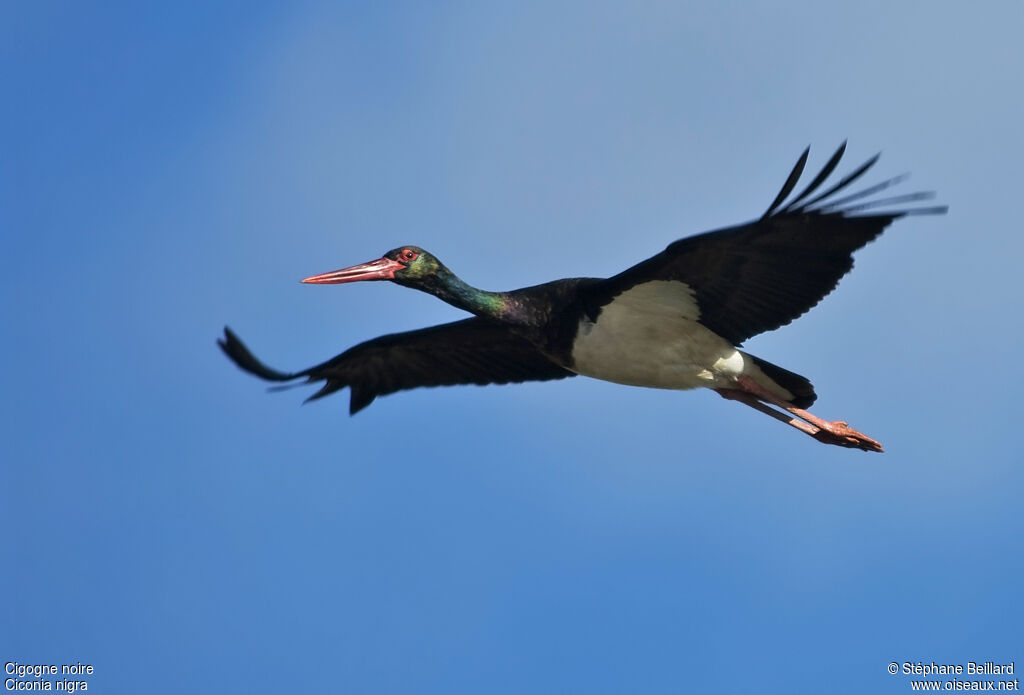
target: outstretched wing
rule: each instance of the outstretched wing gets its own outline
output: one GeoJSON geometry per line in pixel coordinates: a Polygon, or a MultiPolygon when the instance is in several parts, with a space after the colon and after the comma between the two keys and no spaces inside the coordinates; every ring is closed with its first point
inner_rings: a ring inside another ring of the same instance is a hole
{"type": "Polygon", "coordinates": [[[347,386],[351,388],[350,413],[354,414],[369,405],[376,397],[419,387],[467,384],[500,384],[559,379],[575,375],[549,359],[527,340],[516,335],[503,325],[476,317],[413,331],[382,336],[362,343],[324,363],[299,372],[286,373],[271,369],[260,362],[228,327],[218,343],[227,356],[245,371],[269,381],[288,381],[305,377],[308,382],[324,381],[322,388],[307,400],[321,398],[347,386]]]}
{"type": "Polygon", "coordinates": [[[810,148],[804,151],[776,199],[760,219],[742,225],[701,234],[676,241],[659,254],[593,287],[595,303],[602,305],[632,287],[654,280],[682,281],[693,290],[703,325],[737,345],[757,334],[783,326],[805,313],[831,292],[853,265],[852,253],[880,235],[893,220],[909,214],[943,214],[945,206],[863,213],[875,207],[908,203],[933,197],[932,193],[916,193],[859,202],[906,178],[900,176],[838,199],[833,197],[862,176],[878,160],[876,156],[822,192],[814,195],[837,166],[846,148],[845,141],[817,176],[785,206],[804,169],[810,148]]]}

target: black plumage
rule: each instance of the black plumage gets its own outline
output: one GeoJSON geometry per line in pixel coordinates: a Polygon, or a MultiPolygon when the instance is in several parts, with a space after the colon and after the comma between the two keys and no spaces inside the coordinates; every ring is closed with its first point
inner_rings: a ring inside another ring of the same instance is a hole
{"type": "MultiPolygon", "coordinates": [[[[825,199],[852,184],[878,160],[877,155],[818,198],[798,206],[792,204],[776,211],[800,178],[809,153],[805,150],[777,197],[760,220],[688,237],[670,244],[664,251],[620,273],[593,289],[603,304],[634,285],[656,279],[683,281],[695,290],[702,324],[739,347],[749,337],[784,326],[808,311],[835,288],[839,281],[853,266],[852,253],[880,235],[892,221],[908,214],[932,214],[944,212],[945,206],[861,215],[853,215],[866,207],[842,207],[842,203],[863,197],[863,192],[829,204],[825,199]]],[[[793,202],[812,194],[836,167],[846,147],[844,142],[818,176],[793,202]]],[[[899,197],[895,202],[919,200],[933,195],[917,193],[899,197]]],[[[881,190],[875,185],[867,194],[881,190]]],[[[895,178],[880,185],[891,185],[895,178]]]]}
{"type": "Polygon", "coordinates": [[[376,397],[418,387],[472,384],[480,385],[552,380],[575,376],[540,353],[532,343],[512,332],[508,326],[482,318],[472,318],[413,331],[385,335],[362,343],[319,365],[295,373],[286,373],[271,369],[258,361],[232,331],[226,328],[224,337],[219,343],[224,352],[241,368],[266,380],[283,382],[303,378],[310,382],[325,381],[323,387],[306,400],[315,400],[346,387],[350,387],[350,414],[354,414],[369,405],[376,397]]]}

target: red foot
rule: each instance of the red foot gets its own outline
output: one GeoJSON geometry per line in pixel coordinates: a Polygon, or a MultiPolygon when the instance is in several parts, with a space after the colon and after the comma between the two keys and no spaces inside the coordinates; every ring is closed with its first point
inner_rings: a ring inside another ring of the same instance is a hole
{"type": "Polygon", "coordinates": [[[825,422],[825,426],[812,435],[816,439],[821,442],[851,448],[856,448],[866,451],[883,452],[883,447],[879,442],[850,427],[846,422],[841,421],[825,422]]]}

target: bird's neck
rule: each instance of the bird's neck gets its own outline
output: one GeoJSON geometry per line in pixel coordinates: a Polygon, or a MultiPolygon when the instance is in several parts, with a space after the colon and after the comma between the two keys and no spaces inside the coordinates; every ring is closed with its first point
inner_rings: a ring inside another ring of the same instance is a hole
{"type": "Polygon", "coordinates": [[[491,292],[475,288],[466,283],[448,270],[439,274],[439,281],[435,286],[422,288],[450,304],[479,316],[511,323],[524,323],[529,319],[523,307],[506,292],[491,292]]]}

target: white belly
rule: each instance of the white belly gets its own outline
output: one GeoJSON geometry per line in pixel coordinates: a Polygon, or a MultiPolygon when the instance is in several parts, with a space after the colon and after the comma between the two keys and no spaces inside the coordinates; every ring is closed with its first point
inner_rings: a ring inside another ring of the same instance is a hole
{"type": "Polygon", "coordinates": [[[684,283],[673,281],[652,281],[637,286],[621,294],[603,308],[595,323],[586,318],[581,320],[573,349],[574,369],[578,374],[623,384],[670,389],[715,388],[730,387],[740,374],[757,372],[758,382],[766,378],[747,355],[699,323],[699,309],[692,289],[684,283]]]}

